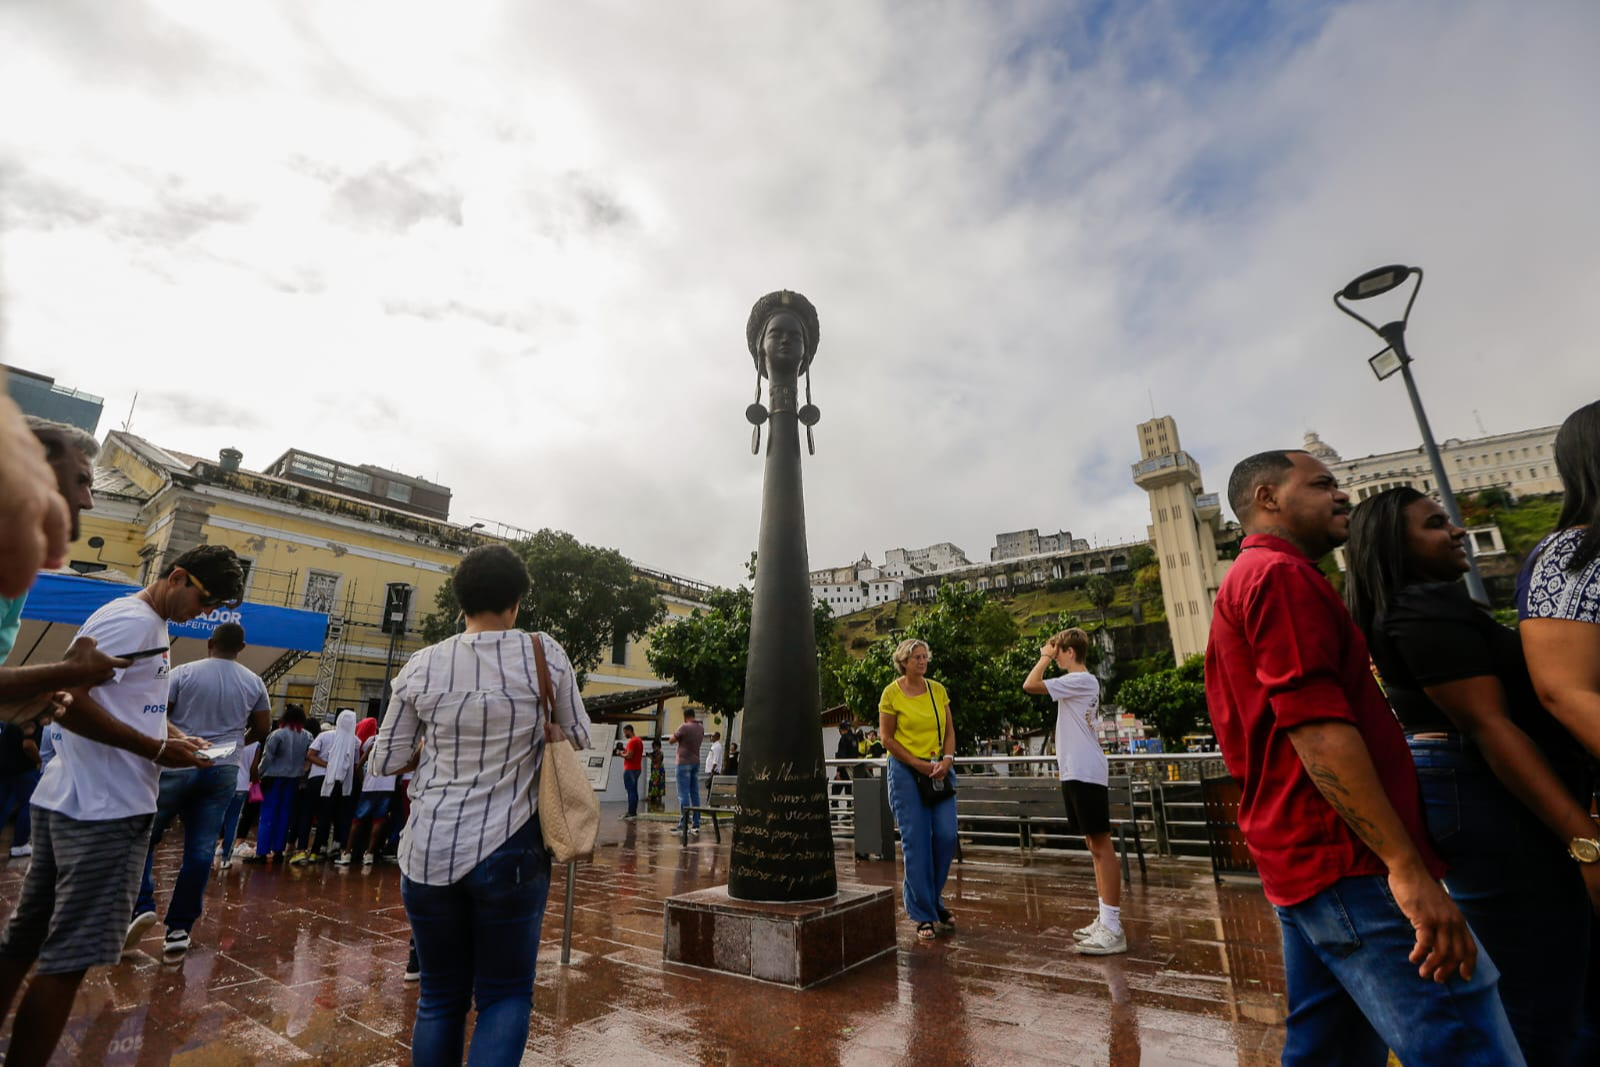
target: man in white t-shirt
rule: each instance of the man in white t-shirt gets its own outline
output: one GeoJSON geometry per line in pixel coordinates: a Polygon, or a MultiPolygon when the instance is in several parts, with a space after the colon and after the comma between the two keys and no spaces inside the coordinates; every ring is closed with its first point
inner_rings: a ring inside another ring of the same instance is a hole
{"type": "Polygon", "coordinates": [[[174,727],[188,735],[204,737],[216,748],[233,748],[217,755],[211,767],[162,771],[159,782],[158,803],[139,894],[124,945],[130,951],[156,919],[155,886],[153,876],[153,852],[174,820],[181,818],[184,836],[183,857],[165,915],[164,959],[172,960],[189,950],[191,930],[200,917],[216,844],[227,811],[236,791],[241,746],[264,739],[270,728],[270,707],[266,687],[260,676],[236,660],[246,646],[244,627],[232,621],[218,624],[207,641],[208,658],[179,666],[171,674],[167,716],[174,727]]]}
{"type": "Polygon", "coordinates": [[[709,777],[722,773],[724,746],[721,733],[715,731],[712,735],[712,743],[706,761],[706,772],[709,777]]]}
{"type": "Polygon", "coordinates": [[[0,1019],[36,960],[38,968],[18,1009],[7,1061],[43,1064],[51,1057],[87,967],[117,963],[140,879],[157,802],[159,767],[209,767],[211,762],[199,754],[207,741],[182,734],[168,723],[169,622],[181,623],[240,597],[244,579],[236,555],[227,547],[204,545],[185,553],[164,567],[148,588],[100,607],[81,627],[78,635],[91,637],[107,652],[130,662],[105,683],[70,690],[72,701],[59,721],[63,730],[33,796],[33,856],[14,911],[0,939],[0,1019]]]}
{"type": "Polygon", "coordinates": [[[1053,697],[1057,703],[1056,746],[1059,774],[1069,825],[1084,837],[1093,859],[1098,895],[1098,918],[1074,934],[1077,952],[1088,955],[1106,955],[1127,952],[1127,941],[1120,922],[1120,871],[1110,832],[1107,760],[1097,735],[1100,689],[1098,680],[1087,669],[1088,636],[1082,629],[1070,628],[1050,638],[1041,649],[1040,657],[1022,685],[1026,692],[1053,697]],[[1043,674],[1052,663],[1063,673],[1046,679],[1043,674]]]}

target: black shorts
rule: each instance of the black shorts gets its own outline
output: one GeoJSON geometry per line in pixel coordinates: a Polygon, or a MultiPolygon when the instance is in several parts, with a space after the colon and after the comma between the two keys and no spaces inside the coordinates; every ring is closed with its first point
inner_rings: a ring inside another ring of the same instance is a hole
{"type": "Polygon", "coordinates": [[[1061,786],[1069,825],[1073,833],[1084,835],[1106,833],[1110,832],[1109,799],[1108,786],[1074,780],[1062,780],[1061,786]]]}

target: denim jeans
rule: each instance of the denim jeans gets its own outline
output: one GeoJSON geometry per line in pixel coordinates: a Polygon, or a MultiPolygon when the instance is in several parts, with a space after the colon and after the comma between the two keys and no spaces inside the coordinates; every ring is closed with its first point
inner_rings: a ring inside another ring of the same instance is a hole
{"type": "Polygon", "coordinates": [[[235,842],[235,837],[240,816],[248,797],[248,790],[236,790],[224,814],[221,829],[221,840],[222,854],[225,859],[231,859],[235,842]]]}
{"type": "MultiPolygon", "coordinates": [[[[914,779],[915,772],[897,758],[888,760],[888,797],[900,833],[902,857],[904,866],[903,901],[908,916],[916,923],[938,921],[943,891],[957,846],[956,801],[947,800],[930,807],[924,805],[914,779]]],[[[953,768],[946,773],[958,784],[953,768]]]]}
{"type": "MultiPolygon", "coordinates": [[[[676,769],[676,783],[681,815],[677,825],[681,828],[690,816],[689,807],[699,808],[700,802],[698,764],[677,764],[676,769]]],[[[700,814],[697,810],[692,813],[692,825],[697,829],[700,825],[700,814]]]]}
{"type": "Polygon", "coordinates": [[[412,1040],[413,1063],[419,1067],[461,1063],[468,1003],[476,1001],[477,1018],[468,1062],[474,1067],[520,1064],[527,1041],[540,933],[550,885],[551,862],[535,816],[459,881],[449,886],[427,885],[402,878],[402,894],[421,968],[420,991],[412,1040]]]}
{"type": "Polygon", "coordinates": [[[1449,868],[1445,885],[1501,973],[1500,993],[1510,1024],[1530,1065],[1593,1062],[1568,1057],[1580,1024],[1589,952],[1590,908],[1582,877],[1560,840],[1504,788],[1471,742],[1457,735],[1442,739],[1408,739],[1419,778],[1430,833],[1449,868]]]}
{"type": "Polygon", "coordinates": [[[637,815],[638,799],[638,784],[641,774],[641,770],[623,770],[623,782],[628,802],[627,816],[632,817],[637,815]]]}
{"type": "Polygon", "coordinates": [[[168,928],[190,930],[201,914],[204,892],[211,872],[213,856],[226,809],[234,797],[238,771],[234,765],[222,765],[204,768],[164,770],[160,774],[157,812],[154,817],[141,886],[133,914],[156,910],[152,872],[154,851],[171,821],[181,816],[184,828],[184,849],[179,873],[169,901],[165,922],[168,928]]]}
{"type": "Polygon", "coordinates": [[[36,768],[28,771],[0,774],[0,831],[8,823],[14,813],[16,817],[16,827],[11,843],[13,848],[28,845],[30,841],[31,827],[29,807],[31,796],[41,776],[41,770],[36,768]]]}
{"type": "Polygon", "coordinates": [[[260,806],[258,820],[256,852],[258,856],[284,852],[287,846],[293,820],[298,779],[290,777],[263,777],[261,782],[263,797],[260,806]]]}
{"type": "Polygon", "coordinates": [[[1299,904],[1276,908],[1282,929],[1289,1012],[1281,1063],[1286,1067],[1340,1065],[1383,1067],[1390,1048],[1406,1067],[1526,1067],[1498,994],[1499,970],[1481,944],[1472,980],[1452,978],[1443,985],[1421,977],[1408,957],[1415,943],[1413,927],[1392,897],[1385,876],[1351,876],[1299,904]]]}

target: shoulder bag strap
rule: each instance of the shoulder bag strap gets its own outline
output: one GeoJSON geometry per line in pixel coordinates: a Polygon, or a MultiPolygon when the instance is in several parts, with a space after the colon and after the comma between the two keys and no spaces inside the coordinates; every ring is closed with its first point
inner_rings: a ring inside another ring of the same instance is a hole
{"type": "Polygon", "coordinates": [[[931,703],[934,709],[938,739],[939,756],[943,754],[943,737],[942,722],[939,717],[939,711],[936,699],[934,696],[933,683],[930,681],[926,681],[931,703]]]}
{"type": "Polygon", "coordinates": [[[559,723],[553,685],[542,644],[543,633],[536,632],[530,635],[535,657],[541,698],[546,707],[548,721],[559,723]]]}

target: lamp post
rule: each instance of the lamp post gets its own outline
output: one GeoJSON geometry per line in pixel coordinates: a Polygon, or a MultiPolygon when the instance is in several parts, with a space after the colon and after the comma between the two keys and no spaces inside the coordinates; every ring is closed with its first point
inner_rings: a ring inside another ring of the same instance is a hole
{"type": "MultiPolygon", "coordinates": [[[[1369,365],[1380,382],[1398,371],[1402,375],[1445,512],[1453,525],[1465,527],[1409,366],[1412,361],[1405,342],[1405,332],[1411,310],[1421,286],[1423,274],[1422,268],[1395,264],[1368,271],[1350,282],[1332,296],[1336,307],[1369,328],[1386,342],[1387,347],[1369,359],[1369,365]],[[1362,316],[1341,301],[1360,301],[1385,294],[1401,286],[1414,274],[1416,281],[1400,319],[1380,326],[1362,316]]],[[[1487,604],[1488,597],[1476,564],[1469,538],[1467,544],[1468,572],[1465,578],[1468,590],[1474,600],[1487,604]]]]}

